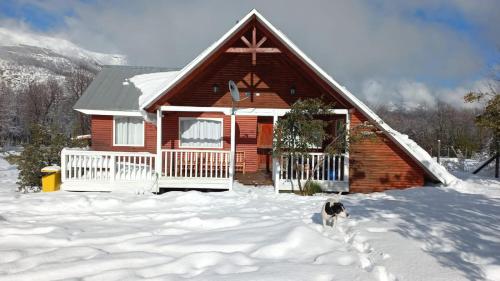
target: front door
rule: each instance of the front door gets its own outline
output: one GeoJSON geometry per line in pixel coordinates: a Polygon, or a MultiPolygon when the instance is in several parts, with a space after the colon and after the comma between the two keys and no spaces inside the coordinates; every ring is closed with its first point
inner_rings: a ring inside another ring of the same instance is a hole
{"type": "Polygon", "coordinates": [[[258,164],[258,169],[262,171],[270,172],[272,163],[272,155],[273,133],[273,117],[258,117],[257,124],[257,142],[258,164]]]}

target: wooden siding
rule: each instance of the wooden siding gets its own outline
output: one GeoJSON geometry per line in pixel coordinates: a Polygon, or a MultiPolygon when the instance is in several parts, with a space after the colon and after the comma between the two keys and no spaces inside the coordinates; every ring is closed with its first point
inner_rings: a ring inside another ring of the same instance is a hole
{"type": "Polygon", "coordinates": [[[113,116],[93,115],[91,118],[91,120],[92,149],[96,150],[105,151],[114,151],[137,152],[149,152],[156,153],[156,125],[146,122],[145,123],[144,131],[145,135],[144,142],[145,145],[141,147],[113,146],[113,116]]]}
{"type": "Polygon", "coordinates": [[[236,143],[236,151],[245,151],[246,168],[246,172],[253,172],[257,171],[257,116],[236,116],[236,122],[237,126],[236,135],[237,142],[236,143]]]}
{"type": "MultiPolygon", "coordinates": [[[[416,162],[412,159],[391,140],[378,133],[375,139],[366,139],[351,145],[350,154],[350,173],[349,183],[351,192],[372,192],[423,185],[425,181],[425,172],[418,166],[416,162]]],[[[358,110],[351,117],[351,127],[358,125],[367,120],[358,110]]]]}
{"type": "Polygon", "coordinates": [[[338,109],[340,106],[340,98],[336,98],[321,89],[295,68],[285,62],[284,54],[259,54],[257,66],[252,66],[250,54],[223,54],[216,62],[191,85],[186,88],[182,93],[165,102],[164,105],[232,107],[232,103],[227,84],[230,79],[237,83],[243,100],[246,92],[252,93],[250,97],[238,103],[237,107],[244,108],[288,108],[298,99],[322,97],[328,102],[333,103],[338,109]],[[290,89],[293,85],[297,91],[295,95],[290,95],[290,89]],[[213,85],[219,85],[218,93],[213,93],[213,85]]]}

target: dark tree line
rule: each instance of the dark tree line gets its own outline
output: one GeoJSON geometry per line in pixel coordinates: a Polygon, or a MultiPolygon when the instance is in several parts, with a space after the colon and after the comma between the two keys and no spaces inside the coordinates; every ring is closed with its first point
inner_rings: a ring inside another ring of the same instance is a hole
{"type": "Polygon", "coordinates": [[[82,94],[95,76],[95,71],[82,66],[69,73],[61,80],[49,79],[43,82],[33,81],[28,83],[16,91],[10,88],[7,84],[0,82],[0,146],[22,144],[30,141],[32,127],[37,125],[57,130],[67,136],[71,136],[88,134],[90,130],[90,124],[88,118],[84,115],[73,110],[73,106],[78,99],[82,94]]]}
{"type": "Polygon", "coordinates": [[[445,156],[449,153],[453,157],[463,154],[469,157],[474,153],[478,153],[488,149],[492,141],[492,135],[491,131],[477,125],[475,121],[476,116],[482,111],[478,108],[458,108],[443,102],[438,102],[435,107],[430,107],[422,106],[418,108],[410,110],[406,110],[399,108],[389,108],[385,106],[381,106],[375,109],[378,115],[394,129],[404,134],[406,134],[423,148],[434,156],[437,156],[438,146],[438,139],[441,143],[441,155],[445,156]]]}

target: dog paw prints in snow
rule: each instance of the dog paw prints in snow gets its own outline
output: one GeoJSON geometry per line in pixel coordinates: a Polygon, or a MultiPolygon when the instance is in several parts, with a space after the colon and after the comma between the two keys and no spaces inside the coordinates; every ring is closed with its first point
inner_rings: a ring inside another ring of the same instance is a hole
{"type": "Polygon", "coordinates": [[[373,272],[378,281],[396,281],[397,279],[393,274],[389,273],[385,267],[381,266],[375,266],[373,272]]]}
{"type": "Polygon", "coordinates": [[[382,281],[392,281],[397,280],[394,274],[390,273],[385,267],[380,264],[385,260],[389,259],[391,255],[376,251],[371,244],[368,237],[360,234],[363,229],[370,233],[383,233],[389,231],[389,228],[377,227],[372,227],[362,228],[356,227],[361,223],[355,220],[351,220],[346,226],[342,225],[338,226],[338,231],[344,235],[344,242],[354,249],[358,254],[359,267],[365,271],[373,274],[376,279],[382,281]]]}
{"type": "Polygon", "coordinates": [[[364,254],[359,254],[359,259],[361,268],[366,271],[371,271],[372,269],[373,264],[368,255],[364,254]]]}

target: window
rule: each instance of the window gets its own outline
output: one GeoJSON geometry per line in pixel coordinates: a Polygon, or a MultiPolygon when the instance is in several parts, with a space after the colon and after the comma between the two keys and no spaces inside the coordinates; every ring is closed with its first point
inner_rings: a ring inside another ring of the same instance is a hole
{"type": "Polygon", "coordinates": [[[223,118],[180,118],[179,120],[179,131],[180,147],[212,148],[222,148],[222,140],[223,118]]]}
{"type": "Polygon", "coordinates": [[[144,146],[144,120],[140,117],[114,117],[114,146],[144,146]]]}

